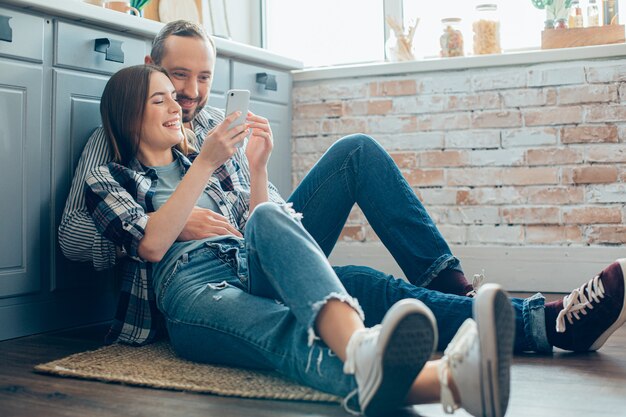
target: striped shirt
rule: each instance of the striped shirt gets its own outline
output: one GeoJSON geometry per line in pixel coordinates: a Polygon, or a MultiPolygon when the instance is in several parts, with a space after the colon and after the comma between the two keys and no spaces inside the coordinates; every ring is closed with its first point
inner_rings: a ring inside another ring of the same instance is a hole
{"type": "MultiPolygon", "coordinates": [[[[95,269],[104,269],[113,266],[116,260],[116,245],[129,256],[124,261],[121,291],[113,324],[107,338],[108,342],[118,341],[133,344],[145,344],[155,339],[159,328],[160,315],[156,307],[150,274],[150,264],[137,257],[137,247],[148,219],[146,213],[153,211],[150,191],[156,174],[153,169],[147,169],[135,161],[128,168],[114,163],[106,164],[113,159],[103,128],[98,128],[91,136],[82,154],[76,171],[59,230],[59,241],[64,254],[71,260],[92,261],[95,269]],[[88,195],[89,210],[86,203],[88,195]]],[[[214,172],[206,191],[218,204],[223,215],[236,227],[243,229],[248,215],[250,188],[250,173],[244,147],[238,149],[232,158],[214,172]]],[[[206,106],[194,119],[194,132],[198,141],[195,147],[200,148],[208,132],[224,119],[223,111],[206,106]]],[[[285,202],[273,185],[269,183],[269,200],[281,204],[285,202]]],[[[183,163],[190,164],[189,160],[181,155],[183,163]]]]}

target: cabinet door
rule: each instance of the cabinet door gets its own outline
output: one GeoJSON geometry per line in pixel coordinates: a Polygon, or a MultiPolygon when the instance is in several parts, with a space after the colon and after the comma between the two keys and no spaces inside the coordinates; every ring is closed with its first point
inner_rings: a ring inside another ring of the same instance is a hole
{"type": "Polygon", "coordinates": [[[268,171],[269,179],[278,189],[283,198],[287,199],[291,193],[292,189],[291,174],[291,130],[290,125],[291,116],[289,106],[268,103],[250,100],[250,110],[255,113],[269,120],[274,139],[274,148],[268,164],[268,171]]]}
{"type": "Polygon", "coordinates": [[[102,92],[109,78],[102,76],[58,70],[53,70],[54,96],[52,149],[53,147],[52,186],[53,213],[55,229],[53,247],[56,274],[51,279],[51,290],[57,290],[90,286],[95,280],[95,272],[89,263],[78,263],[68,261],[61,253],[56,237],[56,231],[61,219],[76,167],[83,149],[92,132],[101,124],[99,106],[102,92]]]}
{"type": "Polygon", "coordinates": [[[42,69],[33,65],[23,64],[0,59],[0,188],[2,197],[0,203],[0,298],[8,297],[40,291],[41,285],[41,247],[40,243],[48,228],[43,221],[42,211],[45,203],[42,199],[42,190],[46,185],[48,176],[42,170],[41,150],[42,146],[41,126],[42,100],[42,69]]]}

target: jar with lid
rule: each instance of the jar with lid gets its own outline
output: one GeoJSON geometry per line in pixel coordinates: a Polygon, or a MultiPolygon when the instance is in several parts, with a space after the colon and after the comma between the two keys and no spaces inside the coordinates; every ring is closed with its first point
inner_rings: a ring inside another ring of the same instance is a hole
{"type": "Polygon", "coordinates": [[[555,29],[567,29],[567,19],[563,18],[562,18],[555,20],[555,29]]]}
{"type": "Polygon", "coordinates": [[[443,33],[440,38],[440,42],[441,50],[440,55],[443,57],[453,57],[464,56],[464,42],[462,33],[460,29],[461,19],[459,18],[445,18],[441,20],[443,27],[443,33]]]}
{"type": "Polygon", "coordinates": [[[480,4],[476,6],[476,19],[473,24],[473,30],[474,34],[473,41],[473,46],[474,54],[478,55],[485,54],[494,54],[501,53],[500,38],[500,21],[498,16],[496,4],[480,4]]]}
{"type": "Polygon", "coordinates": [[[599,10],[595,0],[589,0],[588,9],[587,7],[588,26],[591,27],[599,26],[599,10]]]}

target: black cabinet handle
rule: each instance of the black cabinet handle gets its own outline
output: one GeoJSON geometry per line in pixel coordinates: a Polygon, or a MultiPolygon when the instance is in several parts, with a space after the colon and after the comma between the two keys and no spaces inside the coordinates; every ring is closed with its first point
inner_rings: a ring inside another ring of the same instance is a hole
{"type": "Polygon", "coordinates": [[[265,90],[277,91],[277,85],[276,76],[271,74],[265,73],[257,73],[256,76],[256,82],[260,84],[264,84],[265,86],[265,90]]]}
{"type": "Polygon", "coordinates": [[[95,46],[94,50],[101,53],[105,53],[105,59],[108,61],[112,61],[122,63],[124,63],[124,53],[121,47],[123,42],[107,38],[99,38],[95,40],[95,46]]]}
{"type": "Polygon", "coordinates": [[[13,17],[9,16],[0,15],[0,40],[8,42],[12,42],[12,28],[10,27],[9,20],[13,17]]]}

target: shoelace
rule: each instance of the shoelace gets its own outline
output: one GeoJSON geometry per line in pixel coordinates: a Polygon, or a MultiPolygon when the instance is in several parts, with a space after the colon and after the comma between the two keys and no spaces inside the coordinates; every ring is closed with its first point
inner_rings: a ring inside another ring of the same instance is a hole
{"type": "Polygon", "coordinates": [[[466,296],[471,297],[475,297],[479,288],[483,284],[485,280],[484,270],[483,268],[482,273],[473,275],[472,282],[473,289],[466,294],[466,296]]]}
{"type": "MultiPolygon", "coordinates": [[[[351,337],[346,348],[346,360],[344,364],[344,373],[352,375],[356,372],[357,363],[356,358],[356,352],[361,344],[367,340],[376,338],[378,336],[381,325],[377,325],[372,327],[356,331],[351,337]]],[[[342,406],[346,412],[352,415],[362,415],[358,411],[354,410],[349,407],[348,403],[358,392],[358,386],[342,400],[342,406]]]]}
{"type": "Polygon", "coordinates": [[[441,387],[441,394],[440,401],[446,414],[452,414],[461,407],[455,400],[448,383],[450,375],[450,368],[457,364],[462,363],[471,347],[471,343],[474,341],[471,332],[465,332],[460,339],[451,341],[450,345],[446,349],[439,365],[438,370],[438,374],[441,387]]]}
{"type": "Polygon", "coordinates": [[[579,313],[583,315],[587,314],[586,309],[592,310],[594,308],[590,301],[600,302],[600,298],[604,298],[605,291],[602,282],[598,275],[578,288],[573,290],[571,293],[563,298],[563,308],[558,314],[556,322],[556,331],[560,333],[565,332],[566,328],[565,318],[567,318],[569,324],[573,324],[573,317],[577,320],[581,319],[579,313]]]}

